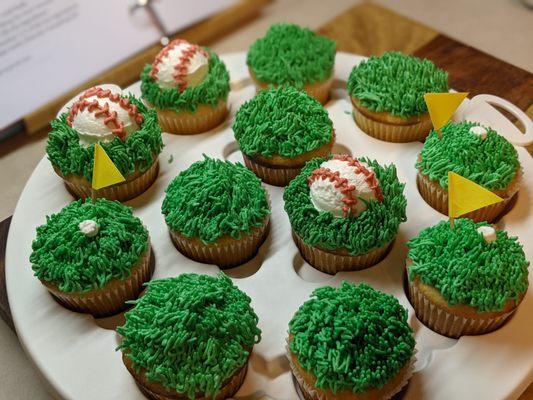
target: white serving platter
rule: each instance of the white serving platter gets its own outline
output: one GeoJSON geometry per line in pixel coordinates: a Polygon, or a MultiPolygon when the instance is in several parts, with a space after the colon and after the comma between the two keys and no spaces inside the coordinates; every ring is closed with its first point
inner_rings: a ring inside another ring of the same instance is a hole
{"type": "MultiPolygon", "coordinates": [[[[326,105],[337,133],[336,152],[348,152],[356,156],[368,156],[381,162],[397,164],[399,180],[406,183],[408,221],[403,224],[389,256],[378,265],[359,272],[341,273],[331,276],[318,272],[304,262],[291,238],[289,220],[283,209],[282,188],[266,185],[272,200],[271,233],[256,258],[241,266],[227,271],[237,285],[252,297],[252,304],[259,317],[262,339],[254,350],[245,382],[236,399],[293,399],[297,397],[284,352],[288,321],[315,288],[325,285],[338,285],[343,280],[367,283],[382,291],[395,295],[409,311],[409,322],[415,332],[418,353],[415,373],[405,394],[405,399],[515,399],[533,381],[533,291],[529,291],[517,312],[503,328],[490,334],[456,340],[441,336],[424,327],[417,319],[405,295],[402,282],[407,240],[423,229],[445,218],[424,202],[416,188],[414,163],[422,143],[395,144],[375,140],[358,129],[351,116],[351,106],[344,88],[350,69],[364,57],[340,53],[336,57],[335,80],[332,100],[326,105]]],[[[67,399],[144,399],[122,362],[120,353],[114,350],[120,339],[113,329],[124,322],[122,316],[98,320],[66,310],[56,303],[33,274],[28,260],[36,227],[44,223],[46,215],[57,212],[73,199],[52,169],[48,160],[44,156],[25,186],[12,219],[6,254],[6,277],[9,300],[14,321],[21,343],[57,397],[67,399]]],[[[149,228],[156,260],[154,278],[174,276],[186,272],[214,274],[220,272],[216,266],[197,263],[186,258],[173,247],[160,211],[165,189],[174,176],[205,155],[243,162],[230,125],[239,106],[254,95],[255,90],[247,72],[244,52],[221,56],[230,71],[232,88],[229,99],[232,114],[223,125],[210,132],[194,136],[177,136],[164,134],[165,147],[160,157],[161,170],[157,181],[146,193],[127,203],[149,228]]],[[[528,258],[532,260],[533,250],[532,231],[533,215],[530,211],[533,200],[533,161],[525,149],[517,147],[524,172],[523,184],[513,208],[497,225],[520,238],[528,258]]],[[[464,103],[456,116],[491,124],[516,145],[531,141],[531,120],[499,100],[489,99],[491,104],[497,103],[516,113],[528,130],[525,136],[482,98],[464,103]]],[[[128,89],[135,94],[140,95],[138,83],[128,89]]]]}

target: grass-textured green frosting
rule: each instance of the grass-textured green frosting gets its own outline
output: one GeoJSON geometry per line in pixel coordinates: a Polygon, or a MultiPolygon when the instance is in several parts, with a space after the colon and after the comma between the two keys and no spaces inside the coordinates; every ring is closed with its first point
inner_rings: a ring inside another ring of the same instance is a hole
{"type": "MultiPolygon", "coordinates": [[[[138,169],[141,173],[146,171],[153,163],[163,148],[160,126],[157,121],[157,116],[155,110],[150,110],[139,100],[132,95],[127,95],[128,100],[135,105],[144,118],[139,130],[132,133],[123,141],[116,136],[113,141],[100,144],[125,178],[131,175],[138,169]]],[[[66,123],[67,113],[51,121],[51,130],[48,137],[46,152],[51,163],[59,169],[64,176],[72,174],[85,177],[88,181],[92,182],[94,158],[94,143],[87,147],[80,145],[78,132],[66,123]]]]}
{"type": "Polygon", "coordinates": [[[344,281],[340,288],[324,287],[315,290],[311,298],[302,305],[289,323],[289,334],[293,336],[289,350],[298,357],[298,361],[302,367],[317,377],[316,387],[337,392],[343,390],[359,393],[374,388],[381,388],[401,370],[409,361],[413,354],[415,343],[412,331],[407,322],[407,312],[393,296],[382,293],[365,284],[354,285],[344,281]]]}
{"type": "Polygon", "coordinates": [[[37,228],[37,235],[32,245],[33,250],[30,259],[34,273],[41,280],[54,284],[63,292],[87,291],[103,287],[112,279],[124,279],[130,276],[131,269],[148,249],[149,243],[147,230],[139,219],[132,214],[132,210],[118,202],[99,198],[96,202],[79,200],[72,202],[58,213],[48,217],[45,224],[37,228]],[[86,220],[94,220],[99,226],[99,230],[95,237],[89,237],[80,231],[79,224],[86,220]]]}
{"type": "Polygon", "coordinates": [[[380,184],[384,198],[382,202],[374,201],[368,202],[367,209],[357,217],[351,216],[343,218],[337,218],[328,212],[318,212],[311,202],[309,192],[308,179],[311,174],[326,159],[322,158],[316,158],[306,163],[300,174],[289,183],[284,193],[285,209],[289,217],[292,228],[301,238],[308,245],[330,250],[345,249],[352,255],[360,255],[380,247],[394,239],[398,231],[400,223],[406,221],[406,199],[403,193],[404,185],[398,181],[395,165],[380,166],[376,161],[363,158],[358,159],[365,162],[373,169],[380,184]]]}
{"type": "Polygon", "coordinates": [[[124,337],[119,347],[133,363],[134,368],[143,369],[146,373],[146,378],[159,383],[165,387],[187,395],[190,400],[195,399],[197,394],[202,394],[206,397],[215,397],[225,382],[229,378],[245,365],[254,344],[259,342],[261,331],[257,328],[258,318],[250,305],[251,299],[236,287],[228,277],[221,273],[218,277],[193,274],[183,274],[178,277],[151,281],[146,294],[134,302],[135,307],[125,314],[126,324],[116,330],[124,337]]]}
{"type": "Polygon", "coordinates": [[[198,106],[203,105],[216,106],[221,100],[226,102],[230,89],[229,74],[224,63],[220,59],[217,54],[206,48],[209,54],[209,72],[201,83],[196,86],[189,86],[182,92],[174,88],[160,88],[156,81],[150,75],[152,68],[151,64],[146,64],[141,74],[141,90],[143,98],[156,107],[160,109],[169,109],[176,112],[185,111],[195,112],[198,106]]]}
{"type": "Polygon", "coordinates": [[[258,81],[279,85],[287,84],[299,88],[312,83],[329,79],[333,71],[336,48],[335,41],[319,35],[308,29],[294,24],[280,23],[271,26],[264,37],[257,40],[249,49],[247,56],[247,64],[251,69],[258,81]]]}
{"type": "Polygon", "coordinates": [[[426,229],[407,243],[409,250],[408,257],[413,263],[408,269],[410,279],[417,277],[424,283],[438,289],[447,302],[452,305],[465,304],[474,307],[480,312],[501,310],[506,302],[511,299],[517,300],[528,288],[528,269],[529,263],[526,259],[523,250],[516,237],[509,237],[505,231],[497,230],[497,240],[488,244],[481,234],[476,231],[478,227],[488,225],[486,222],[476,223],[469,219],[456,219],[453,230],[447,220],[426,229]]]}
{"type": "Polygon", "coordinates": [[[421,161],[417,162],[416,166],[422,174],[427,175],[430,180],[438,181],[442,188],[448,188],[448,171],[452,171],[488,189],[496,190],[506,188],[514,178],[520,166],[516,149],[504,138],[486,126],[487,137],[483,139],[469,132],[470,128],[480,124],[472,122],[463,122],[459,123],[450,123],[441,128],[442,140],[435,131],[431,131],[421,151],[421,161]]]}
{"type": "Polygon", "coordinates": [[[288,86],[282,86],[277,89],[271,88],[261,91],[253,98],[241,106],[237,113],[233,128],[235,137],[244,153],[251,156],[258,154],[267,157],[278,155],[286,157],[294,157],[314,150],[330,142],[332,135],[332,123],[325,108],[316,100],[305,93],[288,86]]]}
{"type": "Polygon", "coordinates": [[[426,113],[427,108],[423,97],[425,93],[434,92],[449,92],[447,73],[436,67],[431,61],[396,52],[387,52],[380,56],[372,56],[354,67],[349,77],[347,88],[349,94],[361,101],[363,106],[375,112],[387,112],[394,116],[405,118],[426,113]]]}
{"type": "Polygon", "coordinates": [[[163,202],[162,209],[167,224],[170,229],[178,232],[187,237],[198,237],[205,243],[213,243],[220,237],[227,235],[237,239],[243,234],[249,233],[252,228],[263,226],[266,215],[271,214],[266,192],[259,179],[250,171],[242,165],[215,159],[204,156],[204,160],[194,163],[188,169],[181,172],[170,184],[166,190],[166,196],[163,202]]]}

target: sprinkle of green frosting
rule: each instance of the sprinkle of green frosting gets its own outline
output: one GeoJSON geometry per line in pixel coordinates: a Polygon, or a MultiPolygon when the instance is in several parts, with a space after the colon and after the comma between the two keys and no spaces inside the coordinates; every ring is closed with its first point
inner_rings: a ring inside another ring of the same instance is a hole
{"type": "Polygon", "coordinates": [[[264,37],[257,40],[249,49],[247,56],[247,64],[251,69],[258,80],[262,82],[278,85],[290,85],[300,89],[305,85],[329,79],[333,71],[336,48],[336,43],[331,39],[318,35],[309,29],[293,24],[281,23],[271,26],[264,37]]]}
{"type": "Polygon", "coordinates": [[[48,217],[45,224],[37,228],[37,235],[32,245],[33,250],[30,259],[35,276],[44,281],[54,284],[63,292],[87,291],[103,287],[113,279],[127,279],[130,275],[131,269],[148,249],[148,232],[139,219],[132,214],[132,209],[117,202],[104,199],[99,199],[94,202],[81,200],[75,201],[65,207],[58,213],[48,217]],[[99,226],[99,230],[95,237],[89,237],[80,231],[79,224],[86,220],[94,220],[99,226]]]}
{"type": "Polygon", "coordinates": [[[317,377],[316,387],[336,392],[344,390],[360,393],[372,388],[381,388],[401,370],[409,361],[413,354],[415,343],[412,330],[407,322],[407,312],[393,296],[380,292],[365,284],[356,285],[344,281],[340,288],[324,287],[315,290],[311,298],[300,307],[289,324],[289,333],[293,336],[290,347],[291,352],[296,355],[301,366],[317,377]]]}
{"type": "Polygon", "coordinates": [[[437,93],[449,91],[447,73],[436,67],[431,61],[407,55],[397,52],[387,52],[380,56],[373,56],[357,65],[352,70],[347,85],[347,89],[350,95],[361,101],[363,106],[374,112],[387,112],[394,116],[406,118],[422,114],[428,111],[423,97],[425,93],[433,92],[437,93]]]}
{"type": "Polygon", "coordinates": [[[346,249],[352,255],[361,255],[380,247],[394,239],[398,231],[400,223],[406,221],[406,199],[403,193],[404,185],[398,181],[395,165],[381,166],[375,161],[362,158],[358,159],[367,163],[374,171],[382,189],[384,198],[383,202],[373,201],[368,202],[367,209],[357,217],[336,218],[330,213],[316,210],[310,199],[308,183],[308,176],[326,160],[322,158],[315,158],[307,163],[300,174],[290,182],[284,192],[285,210],[289,217],[292,228],[301,238],[308,245],[331,250],[346,249]]]}
{"type": "Polygon", "coordinates": [[[282,86],[277,89],[271,88],[261,91],[253,98],[241,106],[237,113],[233,128],[235,137],[244,153],[251,156],[257,154],[267,157],[278,155],[286,157],[294,157],[314,150],[331,141],[333,125],[324,107],[316,100],[305,93],[291,87],[282,86]]]}
{"type": "Polygon", "coordinates": [[[145,370],[147,379],[160,383],[167,388],[187,395],[190,400],[195,399],[197,393],[214,398],[227,380],[245,365],[254,344],[260,341],[261,331],[257,328],[258,318],[250,305],[251,299],[234,285],[228,277],[221,273],[218,277],[193,274],[183,274],[178,277],[151,281],[147,284],[148,288],[147,293],[138,300],[130,302],[136,306],[125,314],[126,324],[116,330],[124,337],[122,342],[118,347],[132,360],[134,368],[145,370]]]}
{"type": "Polygon", "coordinates": [[[516,237],[509,237],[505,231],[497,230],[497,240],[488,244],[476,230],[479,226],[488,226],[486,222],[476,223],[469,219],[456,219],[454,229],[450,228],[449,220],[443,221],[422,231],[419,236],[412,239],[407,243],[409,249],[408,258],[414,263],[408,268],[410,280],[419,277],[423,283],[435,287],[450,305],[465,304],[474,307],[480,312],[501,310],[509,299],[517,300],[528,288],[528,269],[529,263],[526,259],[523,250],[516,237]]]}
{"type": "MultiPolygon", "coordinates": [[[[151,166],[163,147],[161,130],[158,124],[156,112],[148,109],[143,103],[132,95],[126,96],[131,103],[135,105],[144,118],[139,130],[132,133],[123,141],[117,136],[110,142],[100,144],[124,177],[131,176],[138,169],[141,173],[146,171],[151,166]]],[[[59,169],[64,176],[72,174],[85,177],[88,181],[92,182],[94,158],[94,143],[87,147],[80,145],[77,131],[66,123],[67,113],[51,121],[51,130],[48,138],[46,150],[51,163],[59,169]]]]}
{"type": "Polygon", "coordinates": [[[234,164],[230,162],[210,158],[204,155],[204,160],[194,163],[186,170],[181,172],[170,184],[166,190],[166,196],[163,202],[162,209],[167,224],[171,230],[177,231],[186,237],[198,237],[206,244],[215,242],[218,238],[227,235],[237,239],[243,234],[249,233],[252,228],[262,226],[266,216],[270,214],[269,205],[266,192],[258,178],[240,163],[234,164]]]}
{"type": "Polygon", "coordinates": [[[438,181],[442,188],[448,188],[448,171],[452,171],[488,189],[497,190],[506,188],[514,178],[520,166],[516,149],[504,138],[495,131],[487,127],[487,137],[483,139],[469,132],[470,128],[480,124],[472,122],[464,122],[460,123],[450,123],[441,128],[442,140],[435,131],[431,131],[421,151],[421,161],[417,162],[416,166],[422,174],[427,175],[430,180],[438,181]]]}
{"type": "Polygon", "coordinates": [[[203,105],[216,106],[221,100],[226,101],[230,90],[229,75],[225,65],[219,58],[217,54],[206,48],[209,54],[209,71],[205,78],[199,85],[187,87],[183,92],[179,92],[176,88],[168,88],[162,89],[150,75],[152,67],[150,64],[146,64],[141,74],[141,90],[143,98],[156,107],[160,109],[169,109],[176,112],[185,111],[195,112],[198,106],[203,105]]]}

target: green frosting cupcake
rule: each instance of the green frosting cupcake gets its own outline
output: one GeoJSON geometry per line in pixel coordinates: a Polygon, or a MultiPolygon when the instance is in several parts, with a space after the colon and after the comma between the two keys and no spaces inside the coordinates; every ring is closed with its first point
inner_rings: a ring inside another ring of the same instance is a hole
{"type": "Polygon", "coordinates": [[[261,91],[253,98],[241,106],[237,113],[233,128],[237,140],[243,153],[252,156],[258,154],[267,157],[278,155],[285,157],[294,157],[314,150],[330,142],[332,137],[333,125],[324,107],[316,100],[305,93],[292,87],[282,86],[277,89],[271,88],[261,91]]]}
{"type": "MultiPolygon", "coordinates": [[[[127,178],[138,170],[142,173],[149,169],[163,148],[161,130],[157,121],[156,111],[147,108],[143,103],[132,95],[126,95],[129,102],[136,106],[137,110],[144,118],[139,130],[132,133],[123,141],[117,137],[109,142],[100,144],[123,176],[127,178]]],[[[94,158],[94,143],[86,147],[81,145],[77,131],[67,124],[67,112],[51,121],[51,130],[48,137],[46,152],[51,163],[65,176],[72,174],[84,177],[88,182],[92,182],[94,158]]]]}
{"type": "Polygon", "coordinates": [[[368,201],[366,210],[356,217],[350,216],[343,218],[335,218],[332,213],[316,210],[311,201],[309,192],[308,179],[313,171],[318,168],[326,159],[322,158],[315,158],[307,163],[300,174],[290,182],[284,193],[285,209],[289,217],[292,228],[301,238],[305,244],[328,250],[346,249],[350,255],[362,255],[382,246],[394,239],[398,231],[400,223],[406,221],[406,199],[403,193],[404,185],[398,181],[395,165],[390,165],[383,167],[373,160],[362,158],[358,159],[368,164],[375,173],[383,193],[383,201],[368,201]]]}
{"type": "Polygon", "coordinates": [[[167,224],[170,229],[188,237],[198,237],[206,244],[213,243],[219,238],[227,235],[237,239],[243,234],[249,233],[252,228],[262,226],[265,221],[265,217],[270,214],[270,210],[266,192],[258,178],[242,165],[210,158],[204,155],[204,160],[194,163],[186,170],[181,172],[170,184],[166,190],[166,196],[163,202],[162,209],[167,224]]]}
{"type": "Polygon", "coordinates": [[[344,390],[360,393],[373,388],[381,388],[401,370],[410,360],[413,354],[415,343],[412,330],[407,323],[407,312],[393,296],[382,293],[365,284],[355,285],[344,281],[340,288],[324,287],[315,290],[310,299],[301,306],[289,323],[290,351],[297,356],[299,364],[317,378],[315,387],[332,390],[334,394],[344,390]]]}
{"type": "Polygon", "coordinates": [[[437,93],[449,91],[447,73],[435,66],[431,61],[407,55],[397,52],[387,52],[380,56],[372,56],[354,67],[349,77],[347,88],[349,94],[360,101],[364,107],[374,112],[387,112],[394,116],[405,118],[422,114],[428,111],[423,97],[425,93],[433,92],[437,93]]]}
{"type": "Polygon", "coordinates": [[[528,269],[529,263],[526,259],[523,250],[516,237],[509,237],[505,231],[498,230],[496,242],[486,242],[482,234],[477,231],[479,227],[489,225],[485,222],[476,223],[469,219],[456,219],[454,229],[450,228],[449,220],[443,221],[422,231],[419,236],[412,239],[407,243],[409,250],[408,257],[413,263],[408,269],[409,279],[412,280],[417,277],[424,283],[438,289],[446,301],[451,305],[465,304],[476,308],[478,312],[497,311],[502,310],[506,302],[511,299],[518,301],[528,288],[528,269]]]}
{"type": "Polygon", "coordinates": [[[148,232],[139,219],[132,214],[132,209],[117,202],[99,198],[96,202],[77,200],[65,207],[57,214],[47,217],[47,223],[37,228],[37,235],[32,245],[33,250],[30,259],[35,276],[41,280],[55,285],[63,292],[83,292],[103,287],[113,279],[123,280],[130,276],[131,270],[148,249],[149,243],[148,232]],[[87,220],[96,222],[98,229],[94,236],[81,231],[79,224],[87,220]]]}
{"type": "Polygon", "coordinates": [[[480,124],[472,122],[463,122],[461,123],[449,123],[441,129],[442,137],[440,139],[436,131],[431,131],[420,153],[421,159],[415,164],[419,171],[431,180],[436,181],[444,188],[448,188],[448,171],[452,171],[490,190],[506,189],[515,177],[520,167],[517,151],[508,141],[493,130],[485,127],[488,136],[484,139],[470,132],[471,128],[480,124]]]}
{"type": "Polygon", "coordinates": [[[300,89],[305,85],[329,79],[332,75],[336,49],[336,43],[332,40],[316,34],[309,29],[300,27],[294,24],[280,23],[271,26],[264,37],[257,40],[250,48],[247,55],[247,64],[253,72],[256,79],[262,82],[278,85],[290,85],[300,89]]]}
{"type": "Polygon", "coordinates": [[[203,105],[216,106],[221,100],[226,102],[230,89],[229,74],[224,64],[217,54],[207,48],[205,48],[209,55],[208,61],[209,71],[203,81],[198,86],[189,86],[182,92],[174,88],[160,88],[158,84],[150,75],[152,68],[151,64],[146,64],[141,74],[141,87],[142,97],[154,106],[160,109],[169,109],[176,112],[187,111],[195,112],[198,106],[203,105]]]}
{"type": "Polygon", "coordinates": [[[125,314],[126,324],[116,329],[123,337],[123,341],[118,347],[133,363],[133,367],[137,370],[144,369],[147,379],[161,384],[166,388],[187,395],[190,400],[195,399],[197,393],[201,393],[206,397],[215,397],[226,380],[236,373],[245,365],[254,345],[259,342],[261,331],[257,328],[258,318],[250,305],[251,299],[236,287],[228,277],[221,273],[218,277],[193,274],[183,274],[178,277],[151,281],[147,284],[148,288],[146,294],[136,301],[130,302],[136,306],[125,314]]]}

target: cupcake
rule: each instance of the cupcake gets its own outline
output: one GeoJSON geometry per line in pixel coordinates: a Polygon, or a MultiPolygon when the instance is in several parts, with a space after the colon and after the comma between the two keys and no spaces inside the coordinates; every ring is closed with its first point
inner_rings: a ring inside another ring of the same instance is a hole
{"type": "Polygon", "coordinates": [[[163,202],[162,209],[173,243],[180,252],[191,259],[204,263],[215,264],[222,268],[229,268],[243,263],[254,257],[268,233],[270,210],[268,196],[259,179],[242,165],[214,159],[204,156],[204,160],[194,163],[186,170],[181,172],[170,184],[166,190],[166,196],[163,202]]]}
{"type": "Polygon", "coordinates": [[[501,202],[487,206],[463,215],[477,222],[485,221],[491,222],[498,218],[512,198],[518,191],[522,174],[516,149],[504,138],[491,129],[472,122],[450,123],[441,129],[442,139],[434,130],[430,133],[420,153],[416,166],[418,171],[417,182],[420,193],[426,202],[436,210],[446,215],[448,214],[448,172],[452,171],[493,192],[505,200],[501,202]]]}
{"type": "Polygon", "coordinates": [[[146,108],[144,104],[132,95],[123,94],[119,89],[106,89],[99,87],[93,87],[82,94],[71,106],[69,110],[52,121],[46,149],[47,155],[55,171],[63,180],[68,190],[78,198],[87,198],[93,196],[92,181],[95,143],[99,143],[124,177],[126,181],[94,191],[94,197],[104,197],[111,200],[125,201],[141,194],[151,186],[158,174],[158,156],[163,147],[160,129],[155,112],[146,108]]]}
{"type": "Polygon", "coordinates": [[[405,386],[413,371],[415,344],[412,330],[407,322],[408,313],[393,296],[382,293],[365,284],[354,285],[344,281],[340,288],[324,287],[315,290],[310,299],[299,308],[289,324],[288,352],[289,364],[305,400],[354,400],[367,399],[380,400],[389,399],[397,393],[405,386]]]}
{"type": "Polygon", "coordinates": [[[317,101],[305,93],[291,87],[285,86],[277,88],[270,88],[262,91],[239,108],[233,127],[235,137],[239,144],[246,166],[266,183],[278,186],[284,186],[299,173],[304,164],[312,158],[329,156],[335,138],[332,122],[323,106],[317,101]]]}
{"type": "Polygon", "coordinates": [[[30,260],[35,275],[57,300],[64,306],[74,311],[92,314],[95,318],[115,314],[127,308],[126,300],[136,299],[142,289],[142,284],[150,279],[153,270],[150,264],[150,245],[148,232],[139,219],[132,214],[132,210],[118,202],[104,199],[93,201],[78,200],[65,207],[57,214],[47,217],[47,223],[37,228],[36,238],[33,242],[30,260]]]}
{"type": "Polygon", "coordinates": [[[369,135],[380,140],[391,142],[402,142],[423,141],[431,130],[432,124],[423,96],[427,93],[449,92],[447,73],[437,68],[431,61],[395,52],[386,52],[381,57],[372,56],[354,67],[349,77],[347,87],[354,109],[354,117],[358,126],[369,135]]]}
{"type": "Polygon", "coordinates": [[[172,41],[160,51],[151,65],[145,65],[141,75],[141,90],[143,99],[152,107],[156,109],[159,122],[163,131],[169,133],[185,135],[202,133],[215,127],[222,123],[228,112],[226,101],[230,90],[229,75],[225,65],[213,51],[190,43],[182,39],[177,39],[172,41]]]}
{"type": "Polygon", "coordinates": [[[243,383],[247,370],[248,361],[254,345],[259,342],[261,333],[257,325],[259,319],[250,305],[251,299],[234,285],[228,277],[221,273],[218,277],[193,274],[183,274],[178,277],[156,280],[149,283],[146,294],[132,304],[136,306],[125,314],[125,325],[116,329],[123,339],[118,347],[121,351],[124,364],[147,398],[160,400],[181,399],[207,399],[222,400],[233,396],[243,383]]]}
{"type": "Polygon", "coordinates": [[[525,257],[524,252],[516,237],[509,237],[505,231],[495,229],[485,222],[477,223],[469,219],[456,219],[454,227],[450,228],[449,221],[443,221],[422,231],[419,236],[412,239],[407,243],[409,249],[407,263],[409,297],[417,316],[426,326],[443,335],[455,338],[465,335],[473,335],[487,333],[499,328],[516,310],[528,289],[528,262],[525,257]]]}
{"type": "Polygon", "coordinates": [[[280,23],[271,26],[264,37],[257,40],[249,49],[247,56],[247,63],[250,74],[255,83],[258,90],[263,89],[270,85],[289,85],[306,92],[324,105],[328,100],[332,81],[336,47],[335,41],[316,34],[312,31],[294,24],[280,23]]]}
{"type": "Polygon", "coordinates": [[[406,199],[403,193],[404,185],[398,181],[395,165],[382,166],[375,161],[364,158],[357,159],[344,155],[334,155],[331,159],[317,158],[308,162],[297,177],[291,181],[284,192],[285,210],[289,217],[292,228],[293,238],[302,256],[311,266],[325,273],[334,274],[341,271],[360,270],[376,264],[385,257],[399,229],[400,223],[406,221],[406,199]]]}

